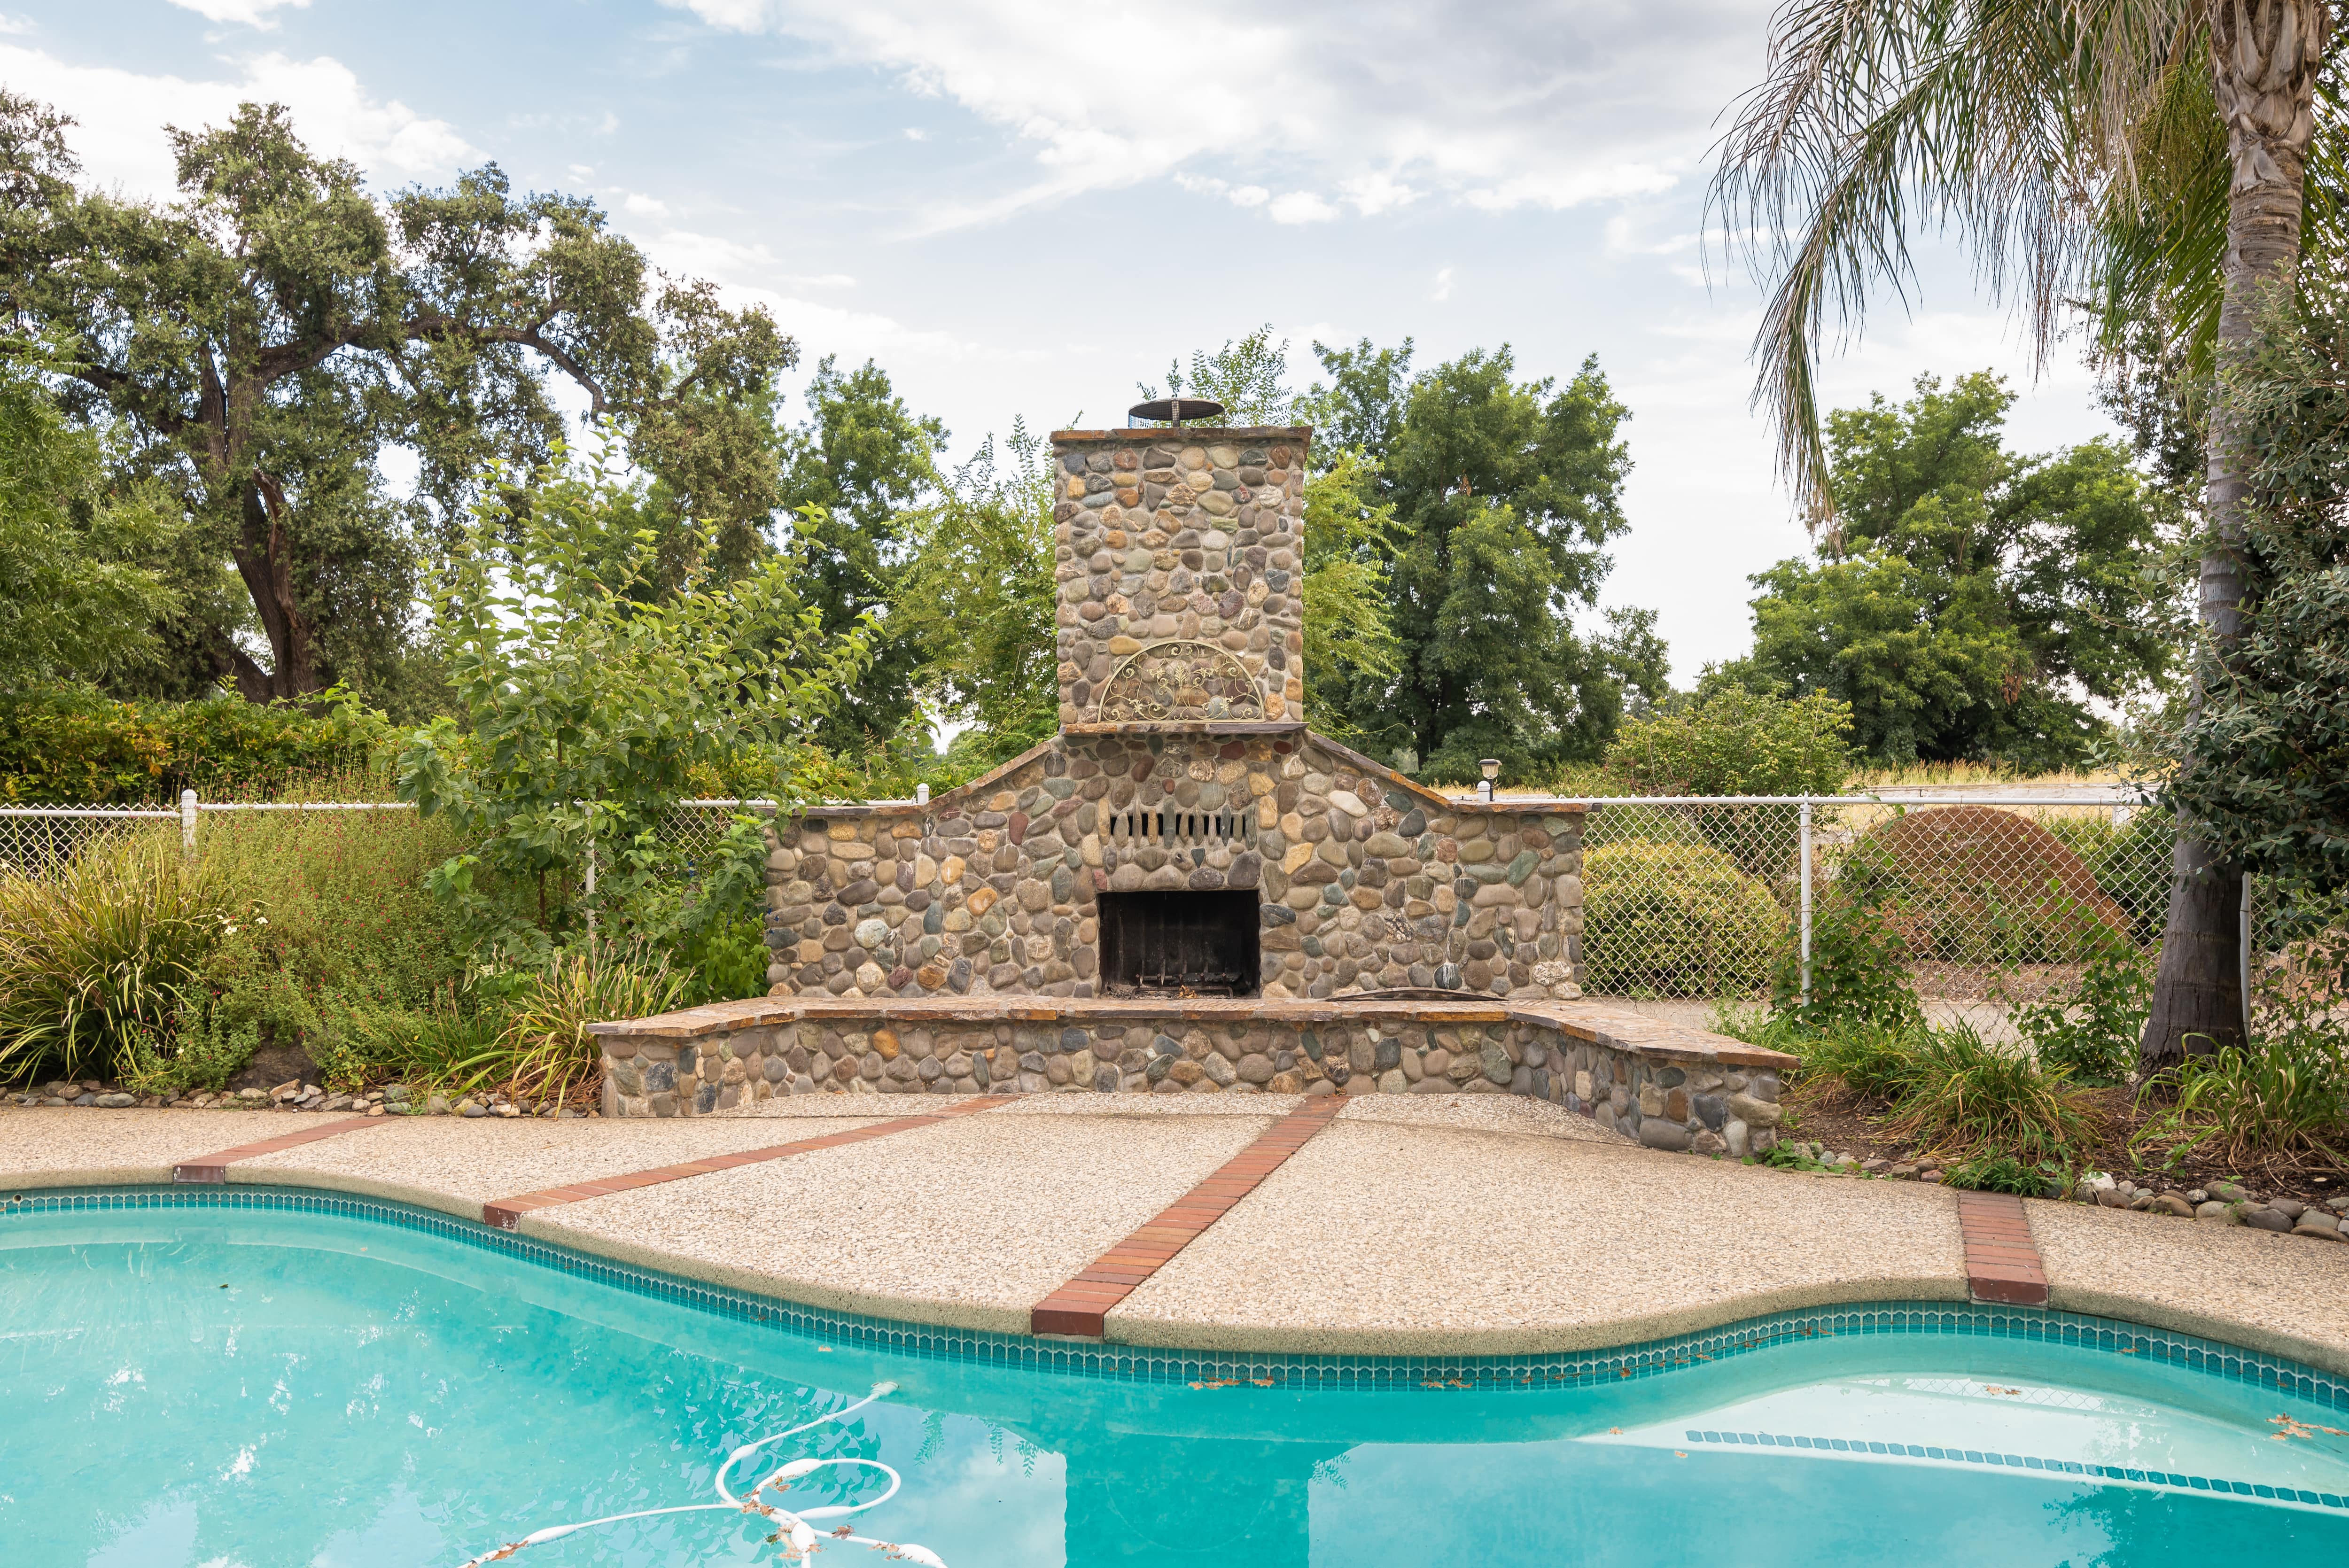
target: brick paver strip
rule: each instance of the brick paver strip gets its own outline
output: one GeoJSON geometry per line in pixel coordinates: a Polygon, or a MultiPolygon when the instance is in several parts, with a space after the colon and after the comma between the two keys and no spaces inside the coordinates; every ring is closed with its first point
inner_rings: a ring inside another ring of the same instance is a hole
{"type": "Polygon", "coordinates": [[[2043,1306],[2049,1301],[2049,1286],[2022,1201],[2013,1195],[1973,1192],[1959,1193],[1959,1212],[1970,1296],[1978,1302],[2043,1306]]]}
{"type": "Polygon", "coordinates": [[[1105,1315],[1235,1206],[1323,1128],[1344,1108],[1342,1096],[1310,1099],[1294,1113],[1285,1116],[1216,1171],[1031,1309],[1030,1333],[1102,1338],[1105,1315]]]}
{"type": "Polygon", "coordinates": [[[937,1110],[780,1145],[709,1156],[695,1161],[605,1177],[500,1199],[482,1205],[483,1221],[497,1228],[514,1231],[524,1213],[612,1193],[625,1191],[831,1148],[837,1148],[936,1124],[950,1118],[988,1109],[1010,1102],[1010,1096],[981,1096],[960,1099],[937,1110]]]}
{"type": "Polygon", "coordinates": [[[271,1139],[235,1147],[174,1165],[173,1181],[183,1183],[224,1184],[227,1166],[231,1163],[297,1147],[329,1137],[388,1124],[393,1119],[359,1116],[316,1124],[271,1139]]]}

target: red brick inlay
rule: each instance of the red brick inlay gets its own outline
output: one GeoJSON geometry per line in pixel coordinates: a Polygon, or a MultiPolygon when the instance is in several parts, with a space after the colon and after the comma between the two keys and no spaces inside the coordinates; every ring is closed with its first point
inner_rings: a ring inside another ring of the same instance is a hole
{"type": "Polygon", "coordinates": [[[2050,1298],[2049,1287],[2021,1199],[2006,1194],[1960,1192],[1959,1209],[1969,1294],[1977,1302],[2044,1306],[2050,1298]]]}
{"type": "Polygon", "coordinates": [[[1105,1315],[1254,1190],[1343,1109],[1343,1096],[1309,1099],[1299,1109],[1281,1119],[1237,1156],[1031,1309],[1030,1333],[1102,1338],[1105,1315]]]}
{"type": "Polygon", "coordinates": [[[483,1205],[482,1217],[488,1224],[510,1231],[517,1230],[523,1214],[590,1198],[656,1185],[822,1150],[844,1146],[936,1124],[953,1117],[980,1111],[1010,1102],[1010,1096],[981,1096],[957,1100],[937,1110],[784,1144],[711,1156],[677,1164],[610,1176],[500,1199],[483,1205]]]}
{"type": "Polygon", "coordinates": [[[231,1163],[305,1145],[326,1138],[389,1123],[391,1117],[373,1118],[364,1116],[341,1119],[308,1127],[274,1138],[242,1145],[177,1164],[172,1171],[175,1183],[223,1184],[226,1180],[226,1167],[231,1163]]]}

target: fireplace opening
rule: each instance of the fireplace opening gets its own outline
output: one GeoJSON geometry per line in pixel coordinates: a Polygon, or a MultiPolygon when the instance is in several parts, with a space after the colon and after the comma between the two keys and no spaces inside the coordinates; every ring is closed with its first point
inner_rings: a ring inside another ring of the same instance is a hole
{"type": "Polygon", "coordinates": [[[1255,995],[1259,990],[1260,968],[1258,894],[1255,889],[1199,892],[1104,892],[1097,897],[1105,995],[1255,995]]]}

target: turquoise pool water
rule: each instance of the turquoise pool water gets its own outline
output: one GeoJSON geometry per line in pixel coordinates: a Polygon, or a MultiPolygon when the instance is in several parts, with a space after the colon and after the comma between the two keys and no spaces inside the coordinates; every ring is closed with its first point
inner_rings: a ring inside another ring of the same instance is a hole
{"type": "MultiPolygon", "coordinates": [[[[1806,1333],[1783,1322],[1665,1353],[1658,1372],[1552,1380],[1537,1367],[1454,1369],[1461,1386],[1372,1391],[1233,1379],[1140,1381],[922,1356],[725,1315],[549,1265],[543,1249],[485,1246],[359,1212],[190,1206],[70,1212],[0,1208],[0,1557],[15,1568],[328,1568],[455,1564],[536,1531],[594,1516],[705,1502],[730,1450],[848,1406],[884,1381],[895,1391],[735,1467],[734,1489],[801,1456],[871,1461],[815,1470],[772,1498],[795,1510],[860,1503],[904,1483],[880,1508],[816,1524],[924,1546],[953,1568],[1092,1564],[1543,1566],[1709,1563],[2242,1564],[2337,1559],[2349,1549],[2349,1415],[2318,1385],[2313,1398],[2137,1354],[1968,1334],[1806,1333]]],[[[516,1564],[655,1564],[783,1562],[775,1520],[709,1511],[629,1521],[525,1548],[516,1564]]],[[[863,1546],[830,1545],[818,1562],[882,1562],[863,1546]]]]}

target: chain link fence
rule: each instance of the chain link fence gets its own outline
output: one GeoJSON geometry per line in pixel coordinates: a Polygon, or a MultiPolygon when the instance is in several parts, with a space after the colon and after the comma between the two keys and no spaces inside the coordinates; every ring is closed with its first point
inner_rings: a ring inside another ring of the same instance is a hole
{"type": "MultiPolygon", "coordinates": [[[[2076,979],[2092,942],[2115,934],[2147,955],[2158,948],[2166,913],[2173,827],[2134,793],[2076,789],[2060,793],[1891,791],[1865,797],[1624,798],[1587,800],[1584,879],[1586,995],[1689,1005],[1765,999],[1783,968],[1799,973],[1821,924],[1843,901],[1864,896],[1902,938],[1919,995],[1940,1012],[1994,1022],[2009,1008],[2076,979]]],[[[48,876],[92,847],[141,833],[173,834],[191,851],[235,812],[404,810],[398,803],[212,804],[186,798],[178,810],[15,808],[0,810],[0,865],[21,875],[48,876]]],[[[772,801],[713,799],[683,802],[663,830],[689,880],[719,851],[738,818],[771,816],[772,801]]],[[[2267,960],[2282,938],[2255,929],[2251,950],[2267,960]]]]}
{"type": "Polygon", "coordinates": [[[1900,937],[1920,997],[1942,1016],[1997,1015],[2075,980],[2089,953],[2116,937],[2147,955],[2158,950],[2166,917],[2174,824],[2132,792],[2075,789],[2035,796],[2016,791],[1823,797],[1612,799],[1588,801],[1585,848],[1586,994],[1640,1000],[1762,1000],[1781,973],[1800,978],[1823,921],[1864,902],[1900,937]]]}

